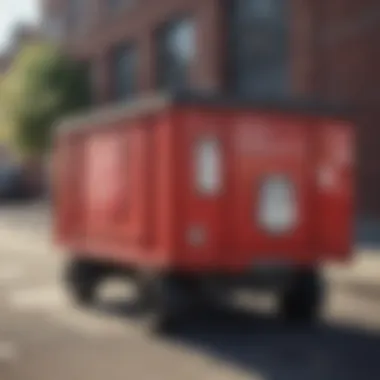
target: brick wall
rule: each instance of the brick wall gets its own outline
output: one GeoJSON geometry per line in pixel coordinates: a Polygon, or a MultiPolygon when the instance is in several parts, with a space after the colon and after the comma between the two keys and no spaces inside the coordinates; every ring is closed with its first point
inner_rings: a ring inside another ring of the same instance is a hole
{"type": "MultiPolygon", "coordinates": [[[[380,45],[377,40],[380,35],[380,7],[377,0],[290,0],[291,9],[290,15],[291,39],[291,73],[294,93],[306,95],[314,94],[324,99],[353,101],[357,108],[355,114],[358,125],[358,150],[359,156],[358,175],[359,193],[358,202],[359,212],[368,215],[373,214],[380,217],[380,175],[377,165],[380,160],[380,133],[377,127],[380,83],[380,45]]],[[[94,90],[98,104],[110,100],[110,85],[109,54],[111,48],[121,42],[132,40],[138,43],[140,58],[138,81],[141,91],[151,90],[154,86],[154,77],[155,67],[153,36],[156,27],[169,18],[188,13],[193,16],[197,24],[198,57],[192,71],[193,82],[201,89],[224,91],[226,80],[226,16],[222,6],[223,0],[135,0],[134,4],[115,14],[110,14],[102,0],[92,0],[79,35],[76,31],[67,32],[64,42],[65,48],[79,59],[91,62],[94,90]]],[[[50,0],[57,14],[64,14],[66,0],[50,0]]],[[[47,6],[50,1],[45,0],[47,6]]]]}
{"type": "Polygon", "coordinates": [[[320,3],[320,9],[321,21],[318,33],[318,44],[320,51],[318,92],[325,98],[352,102],[356,106],[355,117],[358,127],[357,133],[358,141],[358,188],[359,192],[358,203],[359,212],[366,215],[380,217],[380,170],[377,165],[380,160],[380,131],[378,127],[380,99],[378,95],[380,90],[380,46],[378,42],[380,35],[380,4],[375,0],[365,0],[360,2],[353,0],[331,0],[320,3]]]}
{"type": "MultiPolygon", "coordinates": [[[[98,102],[101,103],[110,98],[109,78],[109,52],[112,46],[124,41],[132,40],[138,43],[140,51],[139,84],[142,91],[151,90],[154,86],[154,54],[153,35],[157,26],[168,19],[177,15],[190,14],[197,22],[197,38],[198,56],[192,72],[192,80],[199,88],[207,90],[223,90],[226,82],[226,56],[225,52],[227,35],[226,20],[226,15],[222,6],[223,0],[162,0],[158,1],[150,0],[139,0],[135,5],[116,15],[109,14],[101,3],[93,2],[89,17],[85,23],[88,27],[82,29],[81,37],[74,33],[68,34],[65,43],[67,49],[80,59],[91,60],[93,80],[98,102]]],[[[291,0],[293,22],[291,22],[291,73],[295,93],[307,93],[315,84],[314,29],[314,16],[310,11],[314,6],[314,0],[291,0]]]]}
{"type": "MultiPolygon", "coordinates": [[[[221,8],[217,6],[220,0],[194,0],[190,2],[186,0],[172,0],[146,1],[132,7],[117,15],[110,15],[106,18],[93,21],[92,26],[79,42],[75,36],[66,41],[69,50],[80,59],[92,61],[92,71],[98,102],[104,102],[110,98],[109,75],[109,52],[112,47],[125,41],[135,41],[139,47],[139,63],[138,81],[141,91],[151,90],[154,86],[154,79],[155,65],[153,40],[155,29],[169,18],[187,14],[192,15],[197,24],[197,37],[198,56],[192,72],[192,82],[201,88],[219,90],[222,85],[222,80],[223,61],[221,52],[223,48],[223,17],[221,8]]],[[[107,11],[100,9],[96,10],[101,13],[107,11]]]]}

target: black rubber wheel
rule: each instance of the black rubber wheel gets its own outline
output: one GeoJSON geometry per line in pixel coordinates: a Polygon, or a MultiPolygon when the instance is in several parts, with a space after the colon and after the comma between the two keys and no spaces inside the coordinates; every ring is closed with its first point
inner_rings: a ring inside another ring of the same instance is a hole
{"type": "Polygon", "coordinates": [[[181,318],[183,315],[185,298],[181,282],[169,275],[160,274],[152,276],[140,276],[138,283],[140,308],[142,316],[144,328],[150,333],[157,335],[172,333],[180,324],[181,318]]]}
{"type": "Polygon", "coordinates": [[[184,289],[186,292],[189,303],[189,308],[191,312],[200,315],[205,315],[216,311],[222,308],[221,292],[216,292],[210,287],[209,287],[196,278],[186,280],[184,289]]]}
{"type": "Polygon", "coordinates": [[[317,270],[304,270],[296,273],[289,288],[281,295],[280,302],[280,315],[284,321],[292,323],[301,323],[312,324],[318,321],[320,317],[322,304],[324,296],[324,288],[322,278],[317,270]]]}
{"type": "Polygon", "coordinates": [[[72,259],[68,264],[65,271],[65,279],[66,285],[71,295],[76,303],[87,306],[92,304],[94,302],[98,285],[102,276],[102,272],[100,266],[88,261],[76,259],[72,259]]]}

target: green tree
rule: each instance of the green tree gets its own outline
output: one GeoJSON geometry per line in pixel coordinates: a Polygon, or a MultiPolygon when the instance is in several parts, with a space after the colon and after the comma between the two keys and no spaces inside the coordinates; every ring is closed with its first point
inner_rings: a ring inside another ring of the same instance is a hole
{"type": "Polygon", "coordinates": [[[0,89],[1,94],[0,101],[7,116],[16,148],[24,155],[41,156],[46,152],[49,147],[53,127],[56,121],[68,114],[74,113],[88,106],[90,102],[90,88],[86,68],[63,54],[56,48],[41,44],[24,47],[17,55],[0,89]]]}

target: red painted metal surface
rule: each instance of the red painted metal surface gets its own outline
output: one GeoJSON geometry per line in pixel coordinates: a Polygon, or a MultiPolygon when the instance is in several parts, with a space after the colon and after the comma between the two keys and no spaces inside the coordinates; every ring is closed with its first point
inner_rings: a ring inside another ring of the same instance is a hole
{"type": "Polygon", "coordinates": [[[295,264],[313,265],[326,260],[343,260],[349,257],[352,246],[354,211],[354,139],[352,125],[338,119],[292,113],[270,112],[229,108],[186,106],[167,107],[148,115],[120,118],[117,122],[105,119],[98,128],[83,128],[57,136],[55,152],[56,237],[59,243],[73,252],[126,265],[142,265],[194,271],[240,271],[264,260],[291,262],[295,264]],[[264,191],[262,185],[272,176],[282,176],[291,186],[291,198],[296,207],[293,226],[287,231],[277,234],[266,230],[260,221],[264,191]],[[213,141],[218,152],[219,185],[213,193],[203,193],[197,186],[197,144],[203,139],[213,141]]]}

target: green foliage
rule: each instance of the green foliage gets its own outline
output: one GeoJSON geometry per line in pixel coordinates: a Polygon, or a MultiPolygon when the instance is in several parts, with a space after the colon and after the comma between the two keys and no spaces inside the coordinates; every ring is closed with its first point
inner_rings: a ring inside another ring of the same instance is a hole
{"type": "Polygon", "coordinates": [[[23,154],[30,155],[42,155],[48,149],[54,123],[59,119],[70,113],[74,113],[90,104],[90,88],[86,70],[82,65],[71,60],[56,49],[42,45],[26,46],[17,56],[2,86],[2,96],[0,100],[9,117],[9,121],[12,126],[14,141],[16,145],[23,154]]]}

